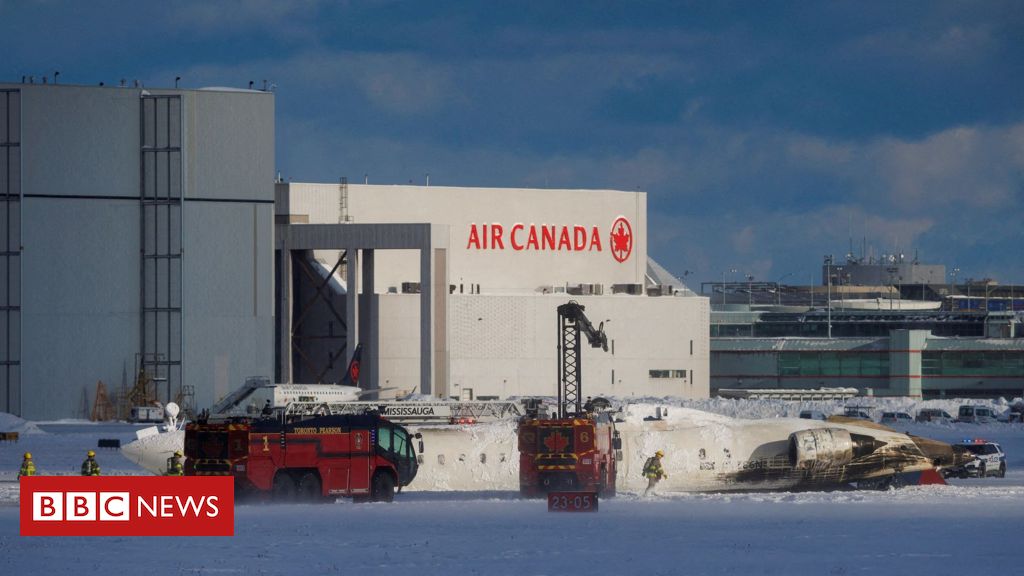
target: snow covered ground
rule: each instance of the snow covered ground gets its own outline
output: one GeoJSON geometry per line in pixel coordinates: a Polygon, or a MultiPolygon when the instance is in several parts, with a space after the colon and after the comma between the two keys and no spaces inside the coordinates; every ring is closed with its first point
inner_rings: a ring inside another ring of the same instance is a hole
{"type": "MultiPolygon", "coordinates": [[[[928,486],[881,492],[702,494],[666,494],[646,499],[630,493],[603,502],[597,514],[549,514],[543,501],[523,500],[511,492],[405,492],[390,504],[356,504],[343,499],[332,505],[247,505],[237,507],[234,538],[23,538],[18,535],[16,471],[23,451],[32,451],[42,474],[75,474],[84,455],[101,438],[133,439],[137,426],[124,424],[28,423],[0,414],[0,431],[21,429],[20,443],[0,443],[0,574],[71,574],[120,572],[156,574],[415,574],[419,576],[477,574],[553,575],[558,574],[898,574],[1021,573],[1024,569],[1024,551],[1017,547],[1024,524],[1024,425],[914,424],[909,432],[951,442],[978,435],[1001,443],[1007,453],[1009,470],[1006,478],[950,480],[950,486],[928,486]]],[[[673,404],[739,417],[790,417],[805,407],[837,412],[835,403],[711,400],[673,404]]],[[[146,473],[113,451],[96,450],[105,474],[142,474],[146,473]]],[[[878,411],[900,401],[873,402],[878,411]]],[[[911,411],[932,403],[906,403],[911,411]]]]}

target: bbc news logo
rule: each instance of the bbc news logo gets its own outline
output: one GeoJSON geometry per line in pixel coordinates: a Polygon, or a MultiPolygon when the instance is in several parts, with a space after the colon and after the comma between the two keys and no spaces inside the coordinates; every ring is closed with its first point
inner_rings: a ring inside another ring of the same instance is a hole
{"type": "Polygon", "coordinates": [[[20,482],[20,532],[22,536],[234,536],[234,486],[232,477],[123,477],[21,477],[20,482]]]}

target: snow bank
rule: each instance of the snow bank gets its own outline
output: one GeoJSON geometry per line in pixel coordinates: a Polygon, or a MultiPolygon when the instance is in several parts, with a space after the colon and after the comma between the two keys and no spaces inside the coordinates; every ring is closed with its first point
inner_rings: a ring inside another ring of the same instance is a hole
{"type": "MultiPolygon", "coordinates": [[[[627,413],[642,413],[645,409],[653,411],[655,407],[680,407],[709,412],[733,418],[752,419],[775,418],[796,418],[802,410],[818,410],[827,415],[842,414],[846,406],[865,407],[875,421],[879,420],[883,412],[900,411],[915,416],[919,410],[926,408],[941,409],[956,417],[959,407],[967,404],[987,406],[992,408],[996,414],[1005,413],[1013,403],[1022,402],[1019,398],[1012,401],[1001,398],[996,400],[955,398],[924,400],[901,397],[857,397],[847,400],[818,400],[796,401],[783,400],[714,398],[694,400],[666,397],[630,397],[611,399],[614,405],[625,405],[627,413]]],[[[673,411],[669,410],[670,418],[673,411]]]]}
{"type": "Polygon", "coordinates": [[[39,429],[35,423],[27,421],[8,413],[0,412],[0,432],[16,432],[20,435],[37,434],[45,434],[47,433],[39,429]]]}

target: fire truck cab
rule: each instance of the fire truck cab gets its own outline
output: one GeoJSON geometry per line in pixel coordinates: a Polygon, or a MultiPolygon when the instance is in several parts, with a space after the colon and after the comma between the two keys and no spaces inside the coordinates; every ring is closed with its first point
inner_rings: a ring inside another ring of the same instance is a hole
{"type": "Polygon", "coordinates": [[[391,501],[396,490],[411,483],[419,469],[413,440],[418,438],[419,452],[423,450],[421,437],[412,435],[403,427],[375,414],[331,414],[308,416],[290,415],[281,410],[262,418],[229,418],[219,421],[200,420],[185,427],[185,475],[229,475],[235,478],[236,496],[263,495],[281,501],[305,500],[310,501],[345,496],[360,500],[391,501]]]}

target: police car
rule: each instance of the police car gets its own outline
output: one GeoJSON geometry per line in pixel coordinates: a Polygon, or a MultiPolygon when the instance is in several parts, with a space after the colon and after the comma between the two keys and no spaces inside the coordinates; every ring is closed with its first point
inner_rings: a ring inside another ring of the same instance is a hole
{"type": "Polygon", "coordinates": [[[955,445],[962,447],[974,454],[975,459],[960,467],[945,470],[945,476],[957,476],[961,478],[966,478],[970,476],[983,477],[994,475],[998,477],[1004,477],[1006,472],[1006,459],[1005,454],[999,444],[982,439],[965,439],[963,442],[955,445]]]}

